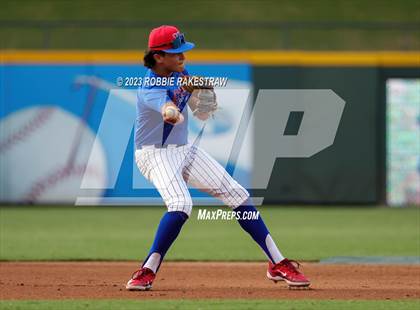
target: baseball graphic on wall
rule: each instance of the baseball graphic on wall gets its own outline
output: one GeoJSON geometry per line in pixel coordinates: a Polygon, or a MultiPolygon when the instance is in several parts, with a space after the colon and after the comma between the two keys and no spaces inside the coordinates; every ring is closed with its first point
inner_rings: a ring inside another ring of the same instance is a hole
{"type": "Polygon", "coordinates": [[[74,203],[79,196],[98,198],[98,203],[103,194],[107,178],[106,155],[101,143],[95,142],[95,134],[85,123],[82,119],[56,106],[35,106],[17,111],[0,120],[0,198],[1,202],[26,203],[74,203]],[[86,184],[92,184],[94,189],[80,189],[82,181],[86,184]],[[89,158],[93,159],[93,164],[87,165],[89,158]]]}

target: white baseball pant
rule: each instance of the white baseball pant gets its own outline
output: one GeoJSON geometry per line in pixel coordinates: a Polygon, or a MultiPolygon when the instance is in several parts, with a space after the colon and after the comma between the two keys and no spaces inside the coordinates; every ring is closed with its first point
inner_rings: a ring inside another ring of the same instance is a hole
{"type": "Polygon", "coordinates": [[[153,183],[159,192],[165,203],[169,211],[181,211],[190,216],[193,204],[188,188],[187,183],[221,200],[226,205],[232,208],[239,206],[245,202],[249,197],[248,191],[232,178],[221,165],[202,149],[196,146],[188,144],[183,146],[170,145],[165,148],[158,148],[154,146],[147,146],[135,152],[136,163],[140,171],[146,179],[153,183]]]}

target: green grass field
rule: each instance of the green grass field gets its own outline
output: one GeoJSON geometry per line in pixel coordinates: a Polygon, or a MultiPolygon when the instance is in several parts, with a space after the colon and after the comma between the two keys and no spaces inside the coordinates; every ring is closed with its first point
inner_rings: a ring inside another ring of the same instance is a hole
{"type": "Polygon", "coordinates": [[[257,300],[253,301],[229,300],[199,300],[189,301],[177,300],[153,301],[113,300],[102,300],[98,301],[84,300],[64,301],[6,301],[0,302],[0,307],[11,310],[20,310],[24,309],[37,310],[76,309],[101,310],[127,309],[149,309],[176,310],[180,309],[185,310],[202,309],[200,310],[225,309],[253,309],[304,310],[363,310],[367,309],[384,310],[405,310],[418,309],[419,301],[340,301],[290,300],[257,300]]]}
{"type": "Polygon", "coordinates": [[[420,22],[420,2],[413,0],[398,1],[384,0],[336,0],[228,1],[212,1],[210,6],[207,1],[190,1],[186,0],[173,2],[133,1],[118,1],[90,0],[60,1],[46,0],[42,1],[30,0],[25,1],[3,0],[0,12],[0,20],[41,21],[127,21],[148,22],[151,26],[118,28],[111,25],[107,27],[80,27],[76,25],[71,26],[50,28],[45,38],[45,29],[25,27],[0,28],[1,48],[45,48],[45,41],[49,42],[47,47],[59,49],[144,49],[147,36],[151,27],[161,24],[175,24],[181,26],[189,39],[197,43],[197,48],[222,49],[283,49],[334,50],[338,49],[357,50],[382,49],[395,50],[420,49],[420,30],[415,28],[407,29],[398,29],[391,26],[387,29],[376,29],[368,24],[374,22],[396,23],[401,22],[420,22]],[[316,29],[312,26],[297,28],[289,31],[285,27],[273,26],[257,27],[254,23],[287,22],[336,22],[365,23],[366,27],[348,26],[343,28],[327,27],[316,29]],[[244,28],[229,26],[217,27],[217,22],[245,23],[251,26],[244,28]],[[212,26],[187,25],[188,22],[199,22],[216,23],[212,26]]]}
{"type": "MultiPolygon", "coordinates": [[[[147,253],[153,239],[155,230],[165,209],[161,207],[21,207],[13,208],[3,207],[0,211],[0,260],[142,260],[147,253]]],[[[334,256],[413,256],[420,255],[420,208],[395,209],[389,208],[352,208],[290,207],[286,208],[260,207],[260,211],[276,242],[285,256],[302,260],[317,260],[334,256]]],[[[197,220],[198,207],[196,207],[191,217],[185,225],[178,239],[167,255],[168,260],[265,260],[265,257],[257,246],[235,221],[207,221],[197,220]]],[[[210,210],[216,207],[206,207],[210,210]]]]}
{"type": "MultiPolygon", "coordinates": [[[[147,253],[161,216],[166,210],[162,207],[4,207],[0,208],[0,260],[142,260],[147,253]]],[[[411,256],[420,255],[420,208],[394,209],[390,208],[284,207],[259,207],[261,213],[283,253],[289,257],[304,260],[316,260],[333,256],[411,256]]],[[[62,300],[20,301],[2,300],[0,304],[1,309],[148,309],[309,309],[314,310],[349,309],[418,309],[419,300],[349,300],[137,300],[62,300]]],[[[261,251],[235,221],[197,221],[198,206],[196,208],[167,257],[171,260],[266,260],[261,251]]]]}

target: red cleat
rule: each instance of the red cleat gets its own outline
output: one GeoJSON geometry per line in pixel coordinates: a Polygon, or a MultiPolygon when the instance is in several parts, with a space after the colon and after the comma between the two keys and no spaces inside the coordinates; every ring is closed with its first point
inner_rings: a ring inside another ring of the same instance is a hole
{"type": "Polygon", "coordinates": [[[299,273],[298,269],[300,265],[297,261],[284,259],[280,262],[274,265],[270,260],[267,272],[267,277],[275,282],[284,280],[290,287],[306,287],[310,285],[310,281],[300,272],[299,273]]]}
{"type": "Polygon", "coordinates": [[[138,290],[142,291],[151,289],[152,285],[153,282],[156,276],[156,274],[151,270],[147,268],[144,267],[134,272],[130,280],[127,282],[126,287],[127,290],[138,290]]]}

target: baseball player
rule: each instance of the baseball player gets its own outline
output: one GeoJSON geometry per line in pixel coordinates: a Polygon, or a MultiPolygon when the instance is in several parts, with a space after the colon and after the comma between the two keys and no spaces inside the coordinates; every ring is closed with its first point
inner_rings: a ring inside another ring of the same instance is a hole
{"type": "MultiPolygon", "coordinates": [[[[194,80],[185,68],[185,57],[184,53],[194,48],[194,44],[185,40],[184,36],[176,27],[164,25],[152,30],[149,36],[148,46],[144,58],[144,64],[148,69],[143,81],[154,82],[148,84],[144,82],[138,89],[137,113],[135,129],[135,155],[137,166],[146,179],[152,182],[159,192],[167,207],[167,211],[162,217],[150,250],[139,270],[135,271],[126,285],[127,290],[146,290],[150,289],[166,253],[179,234],[183,225],[190,216],[192,209],[192,200],[188,190],[187,183],[207,192],[220,200],[239,214],[246,214],[250,212],[257,212],[249,197],[249,193],[230,176],[220,164],[195,144],[189,144],[187,140],[189,109],[194,117],[204,120],[208,119],[217,108],[216,96],[211,86],[197,87],[185,81],[194,80]],[[162,79],[172,79],[175,84],[163,83],[162,79]]],[[[285,259],[277,247],[260,215],[257,219],[247,219],[239,217],[238,221],[241,226],[263,250],[268,259],[267,277],[275,282],[284,280],[290,287],[302,286],[306,287],[310,285],[309,280],[299,271],[297,262],[285,259]]]]}

